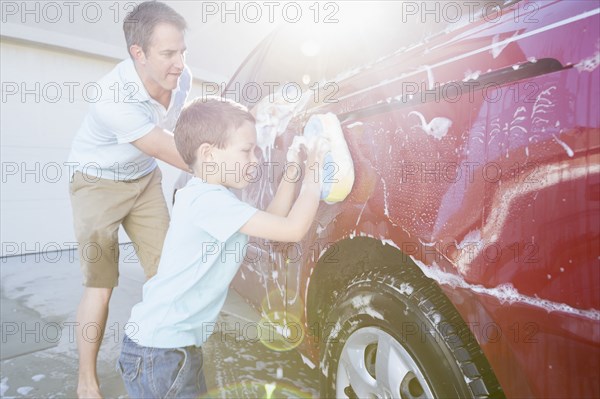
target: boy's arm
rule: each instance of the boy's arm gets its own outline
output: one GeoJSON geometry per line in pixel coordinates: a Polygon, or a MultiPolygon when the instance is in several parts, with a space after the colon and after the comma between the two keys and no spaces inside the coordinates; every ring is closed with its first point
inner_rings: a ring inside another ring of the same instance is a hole
{"type": "Polygon", "coordinates": [[[302,172],[300,167],[301,161],[300,150],[303,148],[308,151],[304,137],[300,136],[296,136],[286,155],[286,162],[284,172],[276,193],[273,199],[265,211],[274,215],[287,216],[294,202],[297,184],[300,180],[302,172]]]}
{"type": "Polygon", "coordinates": [[[241,228],[240,232],[252,236],[276,241],[289,242],[296,242],[301,240],[309,229],[311,225],[319,205],[321,188],[319,182],[314,182],[310,177],[306,177],[299,195],[292,208],[287,216],[281,216],[263,211],[256,212],[241,228]]]}
{"type": "MultiPolygon", "coordinates": [[[[240,232],[252,236],[276,241],[291,242],[300,241],[308,231],[315,217],[319,205],[321,192],[321,167],[325,154],[328,149],[328,143],[323,139],[319,139],[312,147],[308,156],[308,165],[312,165],[311,169],[316,170],[317,177],[308,172],[304,177],[301,190],[299,195],[287,216],[283,216],[262,211],[257,212],[241,227],[240,232]]],[[[284,191],[290,187],[283,186],[284,191]]]]}
{"type": "Polygon", "coordinates": [[[286,216],[288,215],[293,204],[296,191],[297,184],[300,180],[300,169],[292,167],[284,171],[284,172],[276,193],[273,199],[265,211],[271,214],[281,216],[286,216]]]}

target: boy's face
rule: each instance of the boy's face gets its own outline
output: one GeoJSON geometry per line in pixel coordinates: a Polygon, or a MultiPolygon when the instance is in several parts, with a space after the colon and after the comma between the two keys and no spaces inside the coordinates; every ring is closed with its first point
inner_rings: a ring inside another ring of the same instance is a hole
{"type": "Polygon", "coordinates": [[[160,23],[155,27],[147,50],[144,54],[143,61],[143,67],[145,78],[143,81],[145,86],[150,85],[149,91],[161,90],[170,91],[176,88],[178,85],[179,78],[182,73],[185,66],[184,60],[185,58],[186,46],[183,32],[173,25],[164,23],[160,23]]]}
{"type": "Polygon", "coordinates": [[[256,132],[255,125],[249,121],[245,121],[237,130],[230,135],[225,148],[221,149],[214,147],[212,150],[213,160],[218,168],[214,176],[218,183],[230,188],[244,189],[250,182],[255,181],[255,174],[258,169],[256,151],[256,132]]]}

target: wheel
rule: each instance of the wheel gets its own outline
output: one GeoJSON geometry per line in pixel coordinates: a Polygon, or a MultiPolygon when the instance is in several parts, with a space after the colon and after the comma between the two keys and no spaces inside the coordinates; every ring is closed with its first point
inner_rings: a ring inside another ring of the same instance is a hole
{"type": "Polygon", "coordinates": [[[472,335],[456,311],[435,283],[408,267],[397,267],[365,272],[351,280],[332,308],[325,324],[325,340],[321,346],[321,397],[332,398],[504,398],[503,393],[488,363],[472,335]]]}

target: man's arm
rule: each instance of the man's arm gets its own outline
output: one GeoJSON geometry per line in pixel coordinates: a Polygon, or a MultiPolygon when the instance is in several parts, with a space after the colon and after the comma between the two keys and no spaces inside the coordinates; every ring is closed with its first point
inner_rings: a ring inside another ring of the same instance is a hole
{"type": "Polygon", "coordinates": [[[131,143],[141,151],[148,155],[163,161],[187,172],[191,171],[184,161],[176,148],[173,134],[157,126],[147,134],[131,143]]]}

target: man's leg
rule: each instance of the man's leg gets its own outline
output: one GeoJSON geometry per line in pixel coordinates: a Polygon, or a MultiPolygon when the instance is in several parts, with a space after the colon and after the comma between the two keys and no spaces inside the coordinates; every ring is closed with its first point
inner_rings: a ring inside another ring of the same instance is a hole
{"type": "Polygon", "coordinates": [[[112,292],[112,288],[102,288],[86,287],[80,302],[77,313],[77,318],[76,333],[79,358],[79,373],[77,393],[79,398],[101,398],[96,367],[97,357],[104,333],[108,314],[108,305],[112,292]]]}
{"type": "Polygon", "coordinates": [[[145,273],[147,279],[151,278],[156,273],[161,256],[163,244],[169,225],[170,217],[162,189],[161,183],[162,177],[160,169],[156,168],[154,172],[140,180],[139,184],[140,194],[130,212],[123,221],[123,226],[128,235],[132,240],[137,254],[145,273]]]}
{"type": "Polygon", "coordinates": [[[108,313],[108,305],[112,291],[118,282],[118,262],[119,258],[118,235],[118,228],[134,202],[137,195],[136,188],[128,184],[101,179],[87,179],[78,171],[71,182],[71,199],[75,231],[79,246],[78,250],[85,289],[77,313],[77,342],[79,354],[79,375],[77,392],[80,398],[101,398],[96,370],[96,360],[102,340],[108,313]]]}

